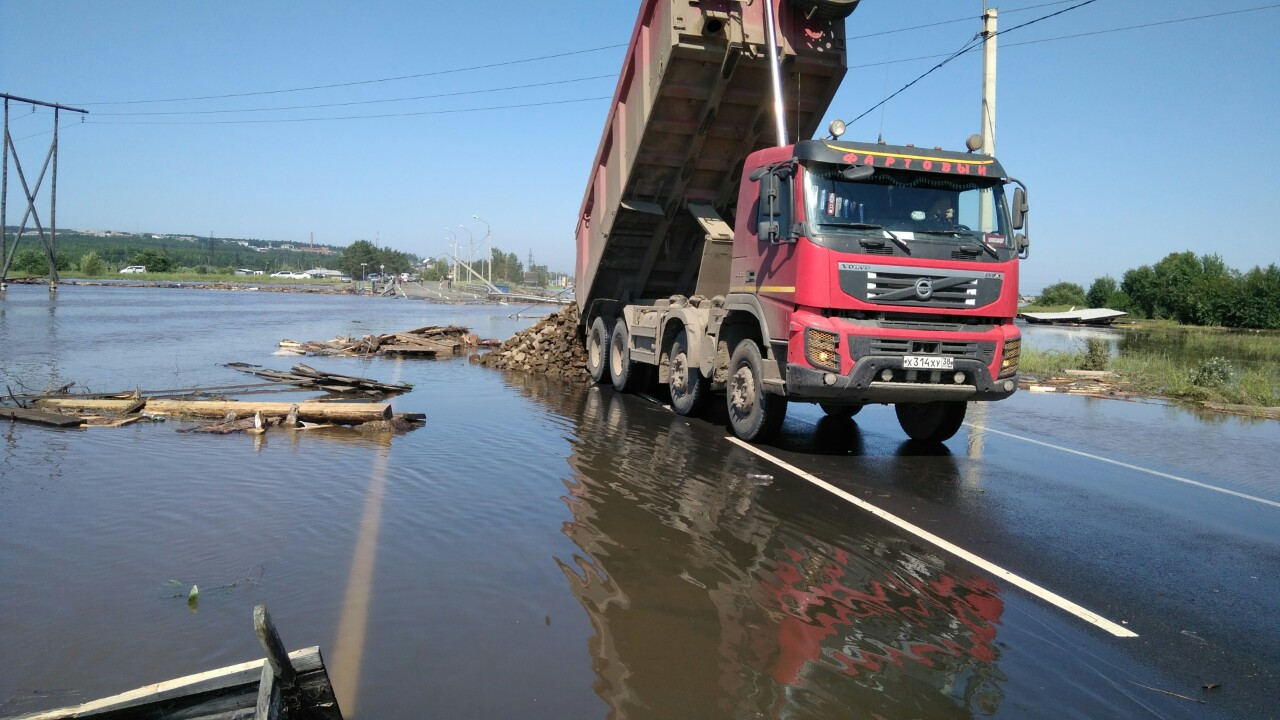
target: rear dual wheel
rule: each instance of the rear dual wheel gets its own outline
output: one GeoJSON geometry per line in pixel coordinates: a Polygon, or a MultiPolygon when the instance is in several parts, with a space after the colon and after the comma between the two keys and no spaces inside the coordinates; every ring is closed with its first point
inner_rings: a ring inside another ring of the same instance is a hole
{"type": "Polygon", "coordinates": [[[703,375],[698,366],[690,361],[687,332],[680,330],[673,341],[669,353],[669,379],[668,384],[673,408],[677,414],[684,416],[692,416],[700,413],[705,406],[710,393],[708,378],[703,375]]]}
{"type": "Polygon", "coordinates": [[[607,359],[611,342],[612,330],[612,325],[602,317],[596,317],[589,329],[586,341],[587,367],[593,382],[602,383],[609,379],[609,375],[607,359]]]}
{"type": "Polygon", "coordinates": [[[608,365],[614,388],[619,392],[629,392],[635,390],[640,384],[641,367],[630,359],[629,334],[624,320],[619,319],[614,326],[611,339],[609,344],[608,365]]]}

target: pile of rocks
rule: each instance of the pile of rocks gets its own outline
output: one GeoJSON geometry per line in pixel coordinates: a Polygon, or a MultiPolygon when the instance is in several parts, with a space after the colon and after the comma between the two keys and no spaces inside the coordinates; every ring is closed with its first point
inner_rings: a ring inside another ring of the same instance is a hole
{"type": "Polygon", "coordinates": [[[490,367],[540,373],[572,380],[589,381],[590,376],[586,368],[586,353],[577,331],[579,312],[576,305],[571,305],[560,312],[549,316],[528,329],[520,332],[480,359],[481,364],[490,367]]]}

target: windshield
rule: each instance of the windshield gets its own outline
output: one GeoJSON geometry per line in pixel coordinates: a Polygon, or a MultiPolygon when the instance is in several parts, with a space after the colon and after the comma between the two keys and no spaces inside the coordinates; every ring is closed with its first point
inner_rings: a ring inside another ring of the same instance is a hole
{"type": "Polygon", "coordinates": [[[869,247],[895,249],[879,252],[887,254],[954,256],[957,249],[984,256],[986,260],[1007,259],[1011,254],[1003,188],[999,180],[942,177],[899,171],[879,169],[869,178],[857,181],[844,180],[835,166],[819,165],[804,173],[804,196],[809,237],[817,244],[847,252],[867,252],[869,247]]]}

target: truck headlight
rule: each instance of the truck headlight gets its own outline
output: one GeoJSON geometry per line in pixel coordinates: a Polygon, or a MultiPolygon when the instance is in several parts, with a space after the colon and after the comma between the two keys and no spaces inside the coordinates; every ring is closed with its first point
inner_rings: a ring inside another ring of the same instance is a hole
{"type": "Polygon", "coordinates": [[[1021,347],[1021,338],[1006,340],[1004,343],[1002,357],[1003,355],[999,376],[1003,378],[1017,373],[1019,364],[1021,347]]]}
{"type": "Polygon", "coordinates": [[[840,372],[840,356],[838,350],[839,335],[831,332],[807,327],[805,337],[805,350],[807,360],[812,366],[840,372]]]}

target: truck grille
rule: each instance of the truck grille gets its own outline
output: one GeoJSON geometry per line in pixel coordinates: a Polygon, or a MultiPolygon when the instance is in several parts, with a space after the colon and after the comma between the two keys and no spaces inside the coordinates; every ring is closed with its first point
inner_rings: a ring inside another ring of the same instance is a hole
{"type": "Polygon", "coordinates": [[[920,340],[905,338],[860,338],[850,337],[851,348],[857,345],[863,345],[866,349],[864,355],[898,355],[923,354],[947,356],[959,359],[978,360],[988,365],[994,360],[995,342],[920,340]]]}
{"type": "Polygon", "coordinates": [[[839,267],[840,286],[844,293],[869,304],[939,308],[974,309],[988,305],[999,298],[1003,284],[1003,273],[899,266],[887,266],[840,262],[839,267]]]}

